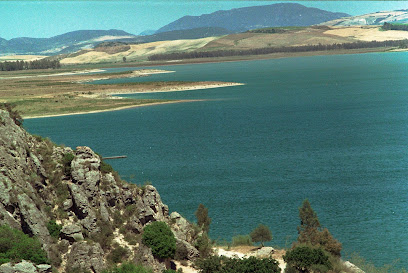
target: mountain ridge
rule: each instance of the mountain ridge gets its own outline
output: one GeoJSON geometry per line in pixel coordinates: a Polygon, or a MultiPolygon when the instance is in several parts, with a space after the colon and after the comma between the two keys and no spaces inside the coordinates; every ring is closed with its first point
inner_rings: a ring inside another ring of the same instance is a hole
{"type": "Polygon", "coordinates": [[[0,52],[4,53],[25,54],[31,54],[48,55],[60,53],[71,52],[87,47],[91,47],[95,44],[107,40],[114,40],[126,37],[133,38],[138,37],[122,30],[113,29],[108,30],[78,30],[50,37],[51,38],[40,38],[20,37],[7,40],[0,37],[0,52]],[[101,39],[99,42],[97,38],[101,39]]]}
{"type": "Polygon", "coordinates": [[[270,5],[239,8],[228,10],[222,10],[211,13],[198,16],[185,16],[157,30],[157,33],[168,31],[201,27],[221,27],[236,32],[240,32],[252,29],[265,27],[292,26],[304,26],[317,24],[351,15],[339,12],[335,13],[315,8],[306,7],[300,4],[292,3],[279,3],[270,5]]]}

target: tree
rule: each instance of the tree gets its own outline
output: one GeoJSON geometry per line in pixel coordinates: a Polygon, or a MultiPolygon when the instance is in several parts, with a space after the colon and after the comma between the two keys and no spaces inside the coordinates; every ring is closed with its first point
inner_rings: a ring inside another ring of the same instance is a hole
{"type": "Polygon", "coordinates": [[[166,223],[157,221],[152,223],[148,225],[144,228],[144,232],[142,238],[143,243],[151,248],[153,255],[158,258],[162,259],[173,258],[176,250],[176,240],[173,233],[166,223]]]}
{"type": "Polygon", "coordinates": [[[270,230],[266,225],[260,224],[259,223],[258,227],[253,230],[250,234],[250,236],[253,242],[261,242],[261,246],[263,247],[264,246],[264,242],[269,241],[271,241],[273,237],[272,238],[272,234],[270,230]]]}
{"type": "Polygon", "coordinates": [[[342,247],[341,243],[334,238],[328,230],[327,228],[322,229],[318,218],[316,212],[312,208],[310,203],[307,199],[303,201],[301,208],[299,208],[300,226],[297,227],[299,236],[297,240],[301,244],[310,244],[314,246],[321,246],[327,251],[336,256],[341,256],[341,251],[342,247]]]}
{"type": "Polygon", "coordinates": [[[212,220],[211,219],[208,215],[208,208],[207,208],[202,204],[200,203],[197,210],[196,209],[195,215],[197,219],[197,222],[198,226],[202,228],[204,232],[208,233],[209,232],[209,228],[212,220]]]}
{"type": "Polygon", "coordinates": [[[305,243],[309,242],[315,237],[318,230],[321,226],[318,218],[316,213],[312,208],[310,202],[306,199],[305,199],[302,204],[302,205],[299,209],[300,226],[297,227],[299,236],[298,235],[298,239],[299,243],[305,243]]]}

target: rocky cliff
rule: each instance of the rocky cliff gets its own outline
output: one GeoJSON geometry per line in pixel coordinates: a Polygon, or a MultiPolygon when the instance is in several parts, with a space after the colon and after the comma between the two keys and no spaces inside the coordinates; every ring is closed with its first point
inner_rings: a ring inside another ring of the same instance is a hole
{"type": "Polygon", "coordinates": [[[59,272],[100,272],[112,263],[112,255],[117,248],[125,249],[121,258],[153,268],[155,272],[161,272],[165,267],[164,263],[153,256],[151,250],[141,242],[141,234],[146,225],[154,221],[164,221],[172,228],[177,240],[177,249],[189,259],[198,256],[198,251],[193,246],[199,232],[192,224],[176,213],[169,214],[168,207],[162,203],[160,196],[156,189],[150,185],[140,187],[125,182],[93,151],[87,147],[78,147],[74,150],[70,148],[57,146],[47,139],[31,135],[15,123],[7,111],[0,110],[0,225],[7,225],[39,239],[48,256],[51,266],[39,266],[24,262],[15,265],[10,263],[0,265],[0,272],[50,272],[54,269],[59,272]],[[50,222],[55,224],[62,229],[55,237],[50,235],[50,222]],[[20,268],[30,268],[29,271],[20,268]]]}

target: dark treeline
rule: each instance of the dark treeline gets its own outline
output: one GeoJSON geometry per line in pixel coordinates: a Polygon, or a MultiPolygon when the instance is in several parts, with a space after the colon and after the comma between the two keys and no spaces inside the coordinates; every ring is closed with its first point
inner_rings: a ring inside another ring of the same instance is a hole
{"type": "Polygon", "coordinates": [[[237,56],[252,55],[258,55],[276,53],[286,53],[299,52],[320,51],[335,50],[346,49],[361,49],[366,48],[389,47],[393,47],[408,48],[408,40],[390,40],[388,41],[365,41],[350,43],[346,43],[325,45],[321,44],[315,45],[295,46],[281,47],[271,47],[242,50],[227,50],[205,51],[184,52],[164,54],[157,54],[149,56],[149,61],[170,60],[201,58],[224,57],[237,56]]]}
{"type": "Polygon", "coordinates": [[[383,30],[399,30],[408,31],[408,24],[393,24],[385,22],[383,26],[382,27],[383,30]]]}
{"type": "Polygon", "coordinates": [[[8,62],[10,61],[0,62],[0,71],[14,71],[18,70],[37,69],[47,69],[51,68],[54,69],[59,68],[61,67],[60,62],[59,60],[40,59],[42,60],[26,61],[16,61],[8,62]]]}

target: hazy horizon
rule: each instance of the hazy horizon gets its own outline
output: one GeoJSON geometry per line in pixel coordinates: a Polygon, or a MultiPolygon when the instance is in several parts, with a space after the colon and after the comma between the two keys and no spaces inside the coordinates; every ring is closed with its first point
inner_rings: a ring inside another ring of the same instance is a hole
{"type": "Polygon", "coordinates": [[[386,10],[408,9],[408,1],[369,1],[369,6],[367,1],[227,1],[195,1],[177,0],[169,1],[152,1],[0,1],[0,10],[6,11],[0,19],[1,26],[0,37],[7,40],[18,37],[47,38],[77,30],[98,30],[119,29],[137,35],[146,30],[156,30],[173,21],[187,15],[195,16],[222,10],[259,5],[267,5],[277,3],[298,3],[309,7],[313,7],[334,12],[343,12],[353,15],[357,15],[386,10]]]}

